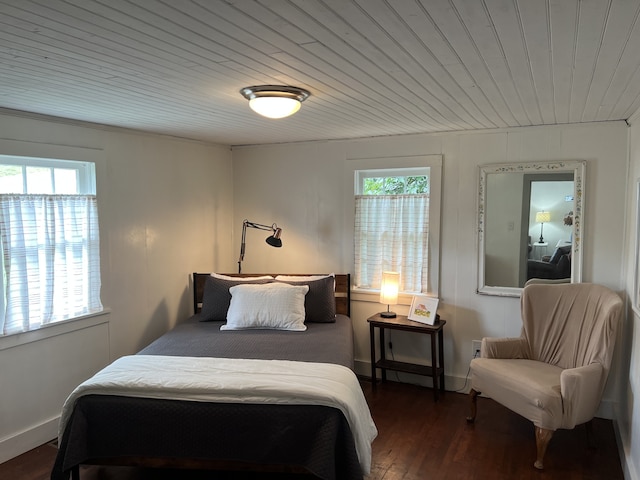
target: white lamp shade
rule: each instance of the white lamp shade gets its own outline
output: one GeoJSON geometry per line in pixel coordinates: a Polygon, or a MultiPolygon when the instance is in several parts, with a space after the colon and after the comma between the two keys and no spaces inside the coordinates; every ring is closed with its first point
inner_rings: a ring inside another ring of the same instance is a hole
{"type": "Polygon", "coordinates": [[[536,213],[536,217],[535,219],[536,223],[546,223],[550,222],[551,218],[551,216],[550,212],[541,211],[536,213]]]}
{"type": "Polygon", "coordinates": [[[380,303],[388,305],[396,305],[398,301],[399,283],[399,273],[386,271],[382,273],[382,276],[380,292],[380,303]]]}
{"type": "Polygon", "coordinates": [[[249,102],[250,108],[260,115],[270,118],[284,118],[297,112],[300,108],[301,104],[297,99],[278,96],[269,97],[265,96],[251,99],[249,102]]]}

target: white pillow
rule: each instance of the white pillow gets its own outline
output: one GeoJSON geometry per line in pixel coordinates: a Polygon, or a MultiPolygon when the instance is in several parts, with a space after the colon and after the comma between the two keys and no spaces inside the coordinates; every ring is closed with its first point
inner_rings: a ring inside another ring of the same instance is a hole
{"type": "Polygon", "coordinates": [[[262,276],[249,277],[231,276],[215,273],[210,273],[212,277],[224,280],[228,280],[239,281],[239,280],[246,281],[253,281],[258,280],[273,279],[273,277],[268,275],[262,276]]]}
{"type": "Polygon", "coordinates": [[[308,328],[304,325],[305,315],[305,310],[304,306],[305,296],[309,289],[308,285],[295,286],[282,283],[269,283],[267,284],[242,284],[234,286],[229,289],[232,296],[227,315],[227,323],[221,326],[220,330],[267,329],[304,331],[308,328]]]}

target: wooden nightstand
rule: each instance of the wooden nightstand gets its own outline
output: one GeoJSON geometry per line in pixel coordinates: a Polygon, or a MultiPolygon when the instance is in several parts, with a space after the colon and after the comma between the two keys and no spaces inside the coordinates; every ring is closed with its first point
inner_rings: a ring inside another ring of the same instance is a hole
{"type": "Polygon", "coordinates": [[[445,392],[443,337],[443,328],[446,322],[437,315],[435,324],[433,326],[410,320],[406,316],[398,315],[393,318],[383,318],[379,313],[367,319],[370,325],[370,333],[372,381],[372,388],[374,392],[377,386],[376,373],[377,368],[381,368],[382,382],[386,381],[386,370],[394,370],[433,377],[434,400],[438,401],[439,391],[445,392]],[[430,335],[431,343],[431,365],[422,365],[386,359],[385,350],[385,329],[401,330],[430,335]],[[377,326],[379,330],[380,359],[376,361],[376,351],[374,330],[377,326]],[[437,337],[437,348],[436,345],[436,335],[437,337]]]}

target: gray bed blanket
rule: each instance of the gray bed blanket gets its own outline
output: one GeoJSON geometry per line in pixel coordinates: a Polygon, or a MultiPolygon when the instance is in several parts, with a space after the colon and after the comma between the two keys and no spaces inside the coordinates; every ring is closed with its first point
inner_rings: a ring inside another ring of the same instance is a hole
{"type": "Polygon", "coordinates": [[[353,332],[350,318],[343,315],[336,315],[336,323],[307,323],[307,330],[303,332],[271,330],[245,330],[221,331],[220,327],[224,322],[217,321],[201,322],[199,313],[164,335],[138,353],[148,355],[193,356],[206,356],[222,358],[239,358],[289,360],[339,364],[354,369],[353,332]]]}
{"type": "MultiPolygon", "coordinates": [[[[272,467],[291,467],[293,472],[305,472],[302,476],[327,480],[355,480],[363,477],[349,424],[340,410],[326,406],[306,405],[246,405],[90,395],[78,401],[66,429],[51,475],[51,480],[66,480],[82,463],[130,464],[136,462],[184,467],[194,462],[204,468],[220,471],[231,465],[242,465],[252,472],[271,471],[272,467]]],[[[338,315],[335,323],[307,323],[307,330],[303,332],[267,330],[220,331],[221,322],[201,322],[199,315],[195,315],[158,339],[138,353],[148,355],[195,356],[289,360],[340,364],[352,369],[354,363],[352,326],[350,317],[338,315]]]]}

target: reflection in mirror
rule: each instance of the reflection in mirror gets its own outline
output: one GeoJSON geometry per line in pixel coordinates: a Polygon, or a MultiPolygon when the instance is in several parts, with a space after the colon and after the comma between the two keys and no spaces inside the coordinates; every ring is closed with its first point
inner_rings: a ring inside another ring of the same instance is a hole
{"type": "Polygon", "coordinates": [[[480,166],[478,231],[479,235],[479,250],[478,293],[508,296],[519,296],[522,288],[527,280],[534,278],[547,280],[580,282],[581,278],[582,257],[581,253],[583,201],[584,162],[570,161],[515,164],[499,164],[480,166]]]}

